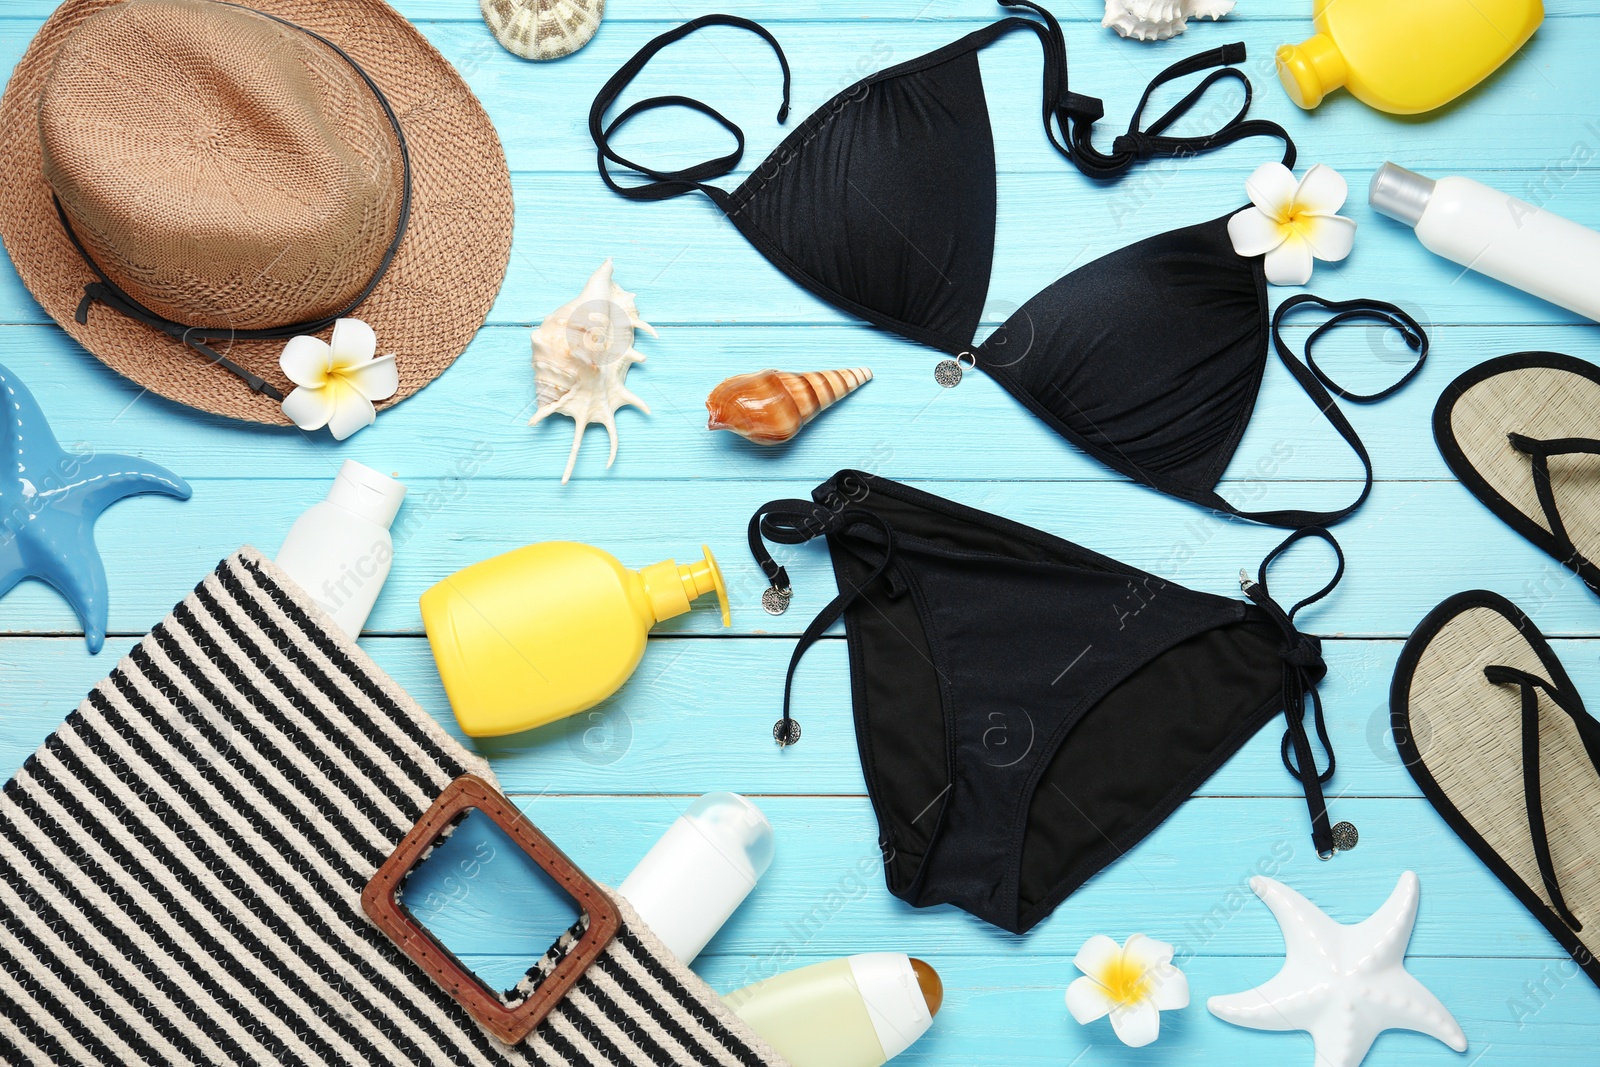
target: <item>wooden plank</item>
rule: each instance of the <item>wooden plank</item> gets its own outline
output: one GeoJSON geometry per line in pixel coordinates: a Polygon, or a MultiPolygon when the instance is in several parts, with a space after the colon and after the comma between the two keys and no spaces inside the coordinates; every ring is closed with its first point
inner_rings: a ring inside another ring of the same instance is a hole
{"type": "MultiPolygon", "coordinates": [[[[518,231],[510,272],[490,320],[532,324],[566,301],[605,255],[629,266],[617,276],[631,288],[642,289],[646,315],[663,323],[809,324],[853,321],[803,291],[758,255],[709,202],[687,198],[661,203],[620,202],[588,174],[517,175],[518,231]],[[558,243],[545,235],[563,233],[558,243]]],[[[994,265],[984,325],[1002,323],[1036,293],[1078,266],[1153,234],[1215,218],[1243,204],[1241,176],[1261,159],[1257,153],[1224,168],[1177,176],[1175,171],[1151,171],[1131,179],[1111,195],[1064,168],[1006,176],[1002,179],[994,265]]],[[[1328,298],[1379,297],[1417,307],[1429,323],[1566,323],[1586,320],[1437,257],[1422,247],[1409,229],[1368,209],[1363,189],[1378,162],[1340,164],[1356,192],[1345,209],[1361,228],[1353,256],[1342,264],[1321,264],[1309,290],[1328,298]]],[[[1543,206],[1590,224],[1600,224],[1600,174],[1586,169],[1551,191],[1543,206]]],[[[1516,191],[1522,183],[1475,170],[1466,174],[1516,191]]],[[[1270,294],[1275,302],[1290,294],[1282,289],[1270,294]]]]}
{"type": "MultiPolygon", "coordinates": [[[[1587,145],[1579,170],[1600,145],[1583,112],[1570,105],[1590,84],[1585,21],[1565,22],[1535,36],[1520,56],[1465,100],[1426,119],[1427,137],[1414,136],[1415,121],[1382,115],[1341,92],[1313,112],[1300,112],[1277,87],[1272,55],[1279,44],[1310,34],[1310,21],[1249,18],[1198,24],[1177,40],[1151,45],[1122,41],[1090,24],[1069,27],[1068,46],[1074,87],[1108,102],[1100,140],[1106,144],[1126,122],[1146,82],[1165,66],[1194,52],[1242,39],[1251,51],[1245,68],[1257,88],[1257,113],[1284,123],[1299,143],[1306,163],[1324,159],[1363,175],[1400,147],[1416,167],[1483,166],[1483,130],[1495,129],[1494,167],[1555,173],[1572,164],[1574,146],[1587,145]]],[[[663,6],[664,22],[612,19],[588,47],[570,61],[533,65],[501,49],[467,3],[453,5],[459,21],[425,22],[421,28],[485,103],[507,148],[513,170],[594,172],[594,150],[587,131],[588,108],[604,81],[651,38],[695,12],[663,6]]],[[[1002,8],[981,2],[964,5],[971,17],[955,23],[939,17],[901,18],[887,22],[862,19],[793,22],[778,27],[793,68],[795,119],[864,75],[932,50],[1004,13],[1002,8]]],[[[773,121],[779,90],[777,66],[763,43],[738,30],[716,27],[662,54],[636,81],[629,98],[688,91],[708,98],[752,136],[748,158],[753,165],[782,137],[773,121]]],[[[1040,51],[1035,36],[1022,32],[990,46],[981,56],[993,114],[1006,116],[1000,123],[1002,166],[1020,165],[1007,156],[1019,152],[1036,165],[1066,167],[1045,145],[1038,126],[1040,51]]],[[[708,121],[639,123],[653,132],[631,141],[644,159],[661,159],[693,136],[703,148],[714,128],[708,121]]],[[[1238,177],[1271,153],[1258,142],[1185,162],[1182,172],[1218,170],[1238,177]]],[[[5,21],[0,67],[9,71],[38,27],[36,18],[5,21]]],[[[1233,102],[1216,106],[1217,120],[1232,112],[1233,102]]],[[[1179,99],[1171,92],[1156,101],[1179,99]]]]}
{"type": "MultiPolygon", "coordinates": [[[[1260,957],[1201,957],[1184,962],[1192,996],[1188,1009],[1163,1015],[1159,1042],[1137,1052],[1119,1045],[1106,1021],[1079,1028],[1062,1006],[1062,992],[1079,973],[1067,960],[1001,951],[980,957],[931,955],[945,986],[945,1004],[931,1031],[894,1062],[899,1065],[963,1064],[980,1067],[1029,1063],[1090,1066],[1180,1063],[1197,1067],[1237,1067],[1239,1063],[1292,1064],[1312,1061],[1312,1045],[1305,1035],[1251,1031],[1220,1022],[1204,1010],[1207,996],[1244,990],[1269,979],[1277,963],[1260,957]]],[[[1450,1010],[1469,1037],[1469,1049],[1460,1062],[1589,1065],[1593,1014],[1597,1005],[1594,989],[1569,961],[1546,959],[1446,959],[1412,955],[1406,965],[1450,1010]]],[[[1385,1067],[1436,1067],[1457,1061],[1443,1045],[1422,1035],[1392,1030],[1380,1036],[1366,1062],[1385,1067]]],[[[719,991],[730,992],[752,973],[750,956],[707,953],[695,961],[695,970],[719,991]]],[[[487,972],[515,964],[503,957],[476,957],[467,962],[487,972]]],[[[791,960],[796,967],[827,957],[800,951],[791,960]]]]}
{"type": "MultiPolygon", "coordinates": [[[[795,593],[790,612],[775,619],[757,607],[765,583],[744,546],[748,515],[769,500],[808,495],[811,481],[613,482],[584,478],[567,485],[495,478],[485,471],[458,479],[413,480],[413,496],[398,520],[395,568],[368,626],[371,633],[421,633],[416,598],[433,583],[464,566],[534,541],[566,538],[599,545],[635,567],[669,556],[689,559],[706,542],[724,563],[734,604],[734,630],[723,631],[715,611],[706,605],[657,627],[665,634],[797,634],[836,591],[821,543],[775,552],[790,567],[795,593]]],[[[1493,516],[1457,484],[1432,482],[1379,483],[1362,512],[1337,530],[1350,566],[1336,593],[1303,615],[1300,623],[1314,633],[1401,637],[1443,597],[1467,587],[1495,588],[1521,603],[1546,633],[1560,637],[1594,632],[1594,594],[1493,516]]],[[[1073,539],[1088,548],[1194,588],[1236,598],[1239,568],[1253,568],[1284,537],[1281,530],[1215,519],[1191,506],[1129,483],[913,482],[939,495],[1073,539]]],[[[143,634],[223,557],[247,541],[274,553],[296,514],[320,499],[335,468],[331,456],[316,481],[198,480],[190,502],[145,496],[121,503],[101,517],[97,533],[109,576],[112,633],[143,634]]],[[[29,581],[0,599],[0,634],[79,633],[71,612],[53,590],[29,581]]],[[[1353,485],[1295,482],[1242,488],[1234,496],[1248,506],[1324,504],[1349,498],[1353,485]]],[[[1331,558],[1318,546],[1302,546],[1274,570],[1273,585],[1285,599],[1321,587],[1331,569],[1331,558]]]]}
{"type": "MultiPolygon", "coordinates": [[[[988,22],[1011,13],[989,0],[903,0],[879,5],[879,10],[864,10],[857,0],[797,0],[778,6],[758,0],[721,0],[713,10],[771,22],[808,22],[893,24],[911,21],[988,22]]],[[[603,29],[625,22],[682,22],[701,13],[701,8],[675,1],[664,3],[655,0],[608,0],[603,29]]],[[[391,6],[412,21],[479,21],[475,6],[457,0],[397,0],[391,6]]],[[[1281,21],[1304,24],[1309,32],[1309,18],[1300,0],[1254,0],[1221,22],[1222,28],[1244,21],[1281,21]]],[[[1061,23],[1098,23],[1103,15],[1099,3],[1057,0],[1047,5],[1061,23]]],[[[11,0],[1,19],[42,20],[58,5],[52,0],[11,0]]],[[[1545,0],[1546,19],[1588,17],[1594,12],[1583,0],[1545,0]]],[[[1200,21],[1201,29],[1211,23],[1200,21]]]]}
{"type": "MultiPolygon", "coordinates": [[[[639,293],[641,311],[652,324],[779,325],[852,324],[856,321],[810,295],[772,266],[702,196],[652,204],[623,201],[587,172],[514,174],[517,220],[510,268],[490,317],[491,323],[531,325],[573,297],[604,257],[616,257],[618,282],[639,293]]],[[[1062,166],[1002,176],[994,269],[984,326],[998,325],[1041,289],[1082,264],[1156,233],[1206,221],[1243,205],[1242,179],[1261,158],[1258,154],[1241,156],[1223,169],[1151,170],[1109,191],[1062,166]]],[[[1361,227],[1352,258],[1341,264],[1320,264],[1309,290],[1329,298],[1380,297],[1415,308],[1429,324],[1581,323],[1587,320],[1437,257],[1422,247],[1409,229],[1366,208],[1364,187],[1377,161],[1347,163],[1337,157],[1355,192],[1345,210],[1361,227]]],[[[1539,192],[1540,175],[1512,178],[1486,171],[1451,168],[1433,173],[1462,172],[1540,200],[1546,207],[1589,224],[1600,224],[1600,173],[1585,168],[1539,192]]],[[[48,321],[7,266],[0,270],[0,321],[10,323],[48,321]]],[[[932,365],[934,350],[904,342],[904,347],[932,365]]],[[[1276,289],[1271,299],[1280,301],[1296,290],[1276,289]]]]}
{"type": "MultiPolygon", "coordinates": [[[[1107,103],[1098,139],[1103,145],[1124,128],[1147,82],[1168,65],[1195,52],[1237,41],[1245,42],[1250,58],[1242,65],[1257,89],[1254,113],[1282,123],[1296,140],[1306,165],[1321,159],[1365,175],[1391,153],[1403,151],[1417,168],[1445,165],[1538,170],[1556,167],[1579,141],[1589,145],[1581,164],[1593,158],[1600,136],[1586,131],[1587,119],[1570,105],[1589,85],[1588,37],[1580,28],[1537,34],[1517,58],[1460,103],[1423,119],[1427,136],[1416,136],[1417,122],[1373,111],[1346,93],[1334,94],[1312,113],[1295,108],[1278,85],[1273,54],[1279,45],[1308,35],[1311,25],[1243,19],[1195,25],[1180,39],[1145,48],[1090,27],[1068,27],[1067,42],[1072,86],[1107,103]],[[1482,151],[1484,123],[1497,126],[1495,152],[1488,161],[1482,151]]],[[[489,106],[516,169],[591,171],[594,164],[587,124],[588,108],[606,79],[666,26],[625,23],[601,34],[582,54],[586,62],[532,68],[499,48],[484,28],[470,24],[431,24],[426,31],[489,106]],[[535,123],[525,102],[532,91],[564,104],[556,115],[541,109],[535,123]]],[[[776,65],[765,45],[739,30],[717,27],[660,54],[634,82],[625,100],[684,92],[712,102],[751,136],[747,159],[752,166],[781,138],[773,120],[780,86],[776,65]]],[[[989,20],[953,25],[932,19],[890,26],[868,22],[782,25],[776,31],[793,67],[794,116],[802,116],[859,78],[942,46],[989,20]]],[[[1039,136],[1040,49],[1033,33],[1016,33],[988,47],[979,57],[996,126],[1001,167],[1064,166],[1039,136]]],[[[720,156],[727,140],[709,121],[676,116],[666,121],[639,121],[624,139],[630,158],[663,161],[720,156]],[[691,136],[696,147],[689,156],[683,141],[691,136]]],[[[1215,170],[1241,174],[1275,153],[1259,141],[1183,162],[1181,173],[1215,170]]],[[[1238,96],[1221,89],[1178,128],[1197,131],[1219,125],[1238,105],[1238,96]]],[[[1156,108],[1177,100],[1195,78],[1157,93],[1156,108]]],[[[1170,176],[1175,167],[1158,163],[1147,171],[1170,176]]]]}
{"type": "MultiPolygon", "coordinates": [[[[1422,911],[1411,947],[1418,955],[1556,957],[1562,950],[1421,798],[1341,798],[1339,811],[1362,830],[1360,846],[1327,862],[1319,861],[1311,845],[1304,801],[1287,798],[1199,798],[1189,801],[1140,845],[1092,879],[1023,940],[1002,932],[949,905],[914,910],[888,893],[882,883],[876,825],[866,799],[850,797],[755,797],[774,826],[777,858],[747,902],[712,943],[711,950],[769,957],[786,949],[832,955],[888,949],[940,957],[1011,951],[1020,956],[1070,958],[1092,933],[1142,931],[1169,941],[1186,955],[1264,955],[1280,951],[1279,929],[1248,888],[1248,878],[1261,873],[1285,881],[1347,923],[1364,918],[1387,897],[1403,869],[1416,870],[1422,882],[1422,911]]],[[[582,797],[546,795],[516,798],[532,820],[596,879],[615,886],[689,802],[683,797],[582,797]]],[[[466,877],[455,871],[454,906],[436,912],[432,930],[459,951],[507,953],[533,959],[548,946],[550,930],[541,926],[512,931],[494,915],[513,915],[545,896],[512,858],[494,856],[466,877]]]]}
{"type": "MultiPolygon", "coordinates": [[[[1180,1013],[1162,1015],[1160,1040],[1138,1051],[1120,1045],[1105,1022],[1079,1028],[1062,1006],[1062,991],[1079,973],[1068,961],[1038,960],[1019,954],[997,954],[989,960],[937,959],[946,984],[946,1006],[930,1033],[894,1062],[905,1065],[961,1064],[995,1066],[1028,1063],[1105,1067],[1113,1065],[1184,1063],[1185,1067],[1236,1067],[1240,1064],[1294,1065],[1315,1063],[1312,1043],[1305,1034],[1254,1031],[1232,1026],[1208,1015],[1203,1004],[1208,996],[1247,990],[1273,976],[1279,958],[1195,958],[1186,969],[1191,985],[1191,1005],[1180,1013]]],[[[1376,1067],[1441,1067],[1446,1064],[1586,1064],[1592,1060],[1592,1021],[1600,996],[1569,960],[1445,960],[1411,957],[1406,966],[1448,1007],[1469,1038],[1469,1050],[1459,1057],[1433,1038],[1400,1030],[1381,1034],[1365,1062],[1376,1067]],[[1522,992],[1531,983],[1535,997],[1522,992]]],[[[719,980],[731,969],[719,958],[702,969],[719,980]]],[[[1349,922],[1361,917],[1352,912],[1339,916],[1349,922]]]]}
{"type": "MultiPolygon", "coordinates": [[[[630,373],[629,384],[652,408],[650,417],[629,408],[619,415],[621,445],[615,467],[605,471],[605,433],[596,427],[586,441],[574,478],[585,481],[712,479],[754,482],[812,478],[845,463],[890,468],[900,477],[936,479],[1124,480],[1062,439],[983,374],[970,374],[957,390],[942,390],[931,379],[938,353],[904,343],[867,326],[786,328],[677,326],[637,343],[649,359],[630,373]],[[798,370],[867,365],[876,378],[782,447],[766,448],[705,429],[704,398],[723,378],[767,366],[798,370]]],[[[323,478],[336,468],[326,435],[256,428],[186,409],[149,394],[104,368],[53,326],[0,328],[0,360],[34,392],[60,440],[72,447],[144,455],[190,477],[323,478]]],[[[529,430],[535,388],[526,328],[498,327],[483,330],[460,361],[416,398],[383,414],[376,425],[341,449],[428,483],[457,474],[457,463],[474,461],[473,449],[492,450],[482,465],[491,476],[547,481],[560,477],[574,426],[566,417],[529,430]]],[[[1367,444],[1380,479],[1442,479],[1450,477],[1431,438],[1431,411],[1444,384],[1483,360],[1517,350],[1555,350],[1600,362],[1600,334],[1591,327],[1431,327],[1433,351],[1423,373],[1400,394],[1375,405],[1340,404],[1367,444]]],[[[1267,355],[1263,386],[1244,440],[1226,477],[1237,482],[1359,478],[1360,465],[1274,355],[1267,355]]],[[[1388,332],[1351,327],[1319,341],[1316,358],[1334,378],[1357,392],[1372,392],[1400,376],[1412,357],[1388,332]]],[[[1308,328],[1293,325],[1285,336],[1298,351],[1308,328]]],[[[1310,310],[1292,322],[1318,322],[1310,310]]]]}
{"type": "MultiPolygon", "coordinates": [[[[531,733],[496,739],[467,740],[455,725],[425,641],[412,638],[367,638],[363,645],[385,671],[469,747],[491,760],[505,790],[585,794],[692,794],[711,787],[761,794],[864,794],[849,711],[848,669],[843,641],[827,639],[810,654],[797,675],[795,709],[808,728],[803,744],[780,754],[772,746],[768,727],[781,705],[781,687],[790,641],[654,639],[638,672],[616,696],[589,712],[531,733]],[[736,678],[736,691],[721,692],[736,678]]],[[[1416,786],[1400,766],[1387,735],[1387,688],[1399,642],[1329,641],[1330,677],[1322,686],[1340,769],[1333,789],[1352,795],[1417,795],[1416,786]]],[[[7,681],[7,717],[0,725],[0,770],[17,767],[133,641],[126,638],[93,659],[74,638],[15,638],[0,641],[0,673],[7,681]]],[[[1278,763],[1279,728],[1270,725],[1200,790],[1205,795],[1298,795],[1298,788],[1278,763]]],[[[1558,642],[1581,688],[1590,679],[1600,688],[1600,667],[1590,669],[1592,642],[1558,642]]]]}
{"type": "MultiPolygon", "coordinates": [[[[843,641],[827,638],[810,653],[796,676],[795,713],[807,726],[803,743],[779,754],[771,743],[769,727],[781,706],[782,679],[792,645],[788,640],[653,639],[640,669],[618,694],[595,709],[536,731],[505,738],[470,740],[459,734],[425,640],[369,637],[362,646],[387,673],[468,747],[491,760],[504,789],[520,793],[694,795],[713,788],[765,795],[865,794],[849,707],[848,665],[843,641]]],[[[1418,796],[1417,786],[1401,765],[1388,732],[1388,689],[1401,642],[1330,640],[1325,647],[1330,674],[1320,686],[1339,767],[1329,793],[1340,796],[1418,796]]],[[[5,680],[5,717],[0,720],[0,775],[17,768],[134,641],[113,639],[103,656],[90,658],[77,638],[11,638],[0,641],[0,677],[5,680]]],[[[1297,798],[1300,790],[1279,763],[1280,722],[1270,723],[1196,792],[1208,796],[1266,795],[1297,798]]],[[[1579,691],[1600,702],[1600,662],[1593,639],[1554,642],[1579,691]]]]}

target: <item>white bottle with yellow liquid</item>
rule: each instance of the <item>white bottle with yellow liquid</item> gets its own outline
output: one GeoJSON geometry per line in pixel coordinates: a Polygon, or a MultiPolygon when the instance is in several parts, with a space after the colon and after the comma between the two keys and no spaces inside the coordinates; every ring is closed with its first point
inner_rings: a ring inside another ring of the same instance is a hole
{"type": "Polygon", "coordinates": [[[942,983],[931,965],[899,953],[869,953],[819,963],[784,973],[724,996],[723,1001],[793,1067],[879,1067],[904,1051],[928,1030],[942,1003],[942,983]]]}

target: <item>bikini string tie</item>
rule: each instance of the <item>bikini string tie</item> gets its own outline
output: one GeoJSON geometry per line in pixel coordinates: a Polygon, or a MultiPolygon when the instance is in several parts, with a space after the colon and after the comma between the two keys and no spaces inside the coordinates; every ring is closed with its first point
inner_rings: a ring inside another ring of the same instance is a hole
{"type": "Polygon", "coordinates": [[[1342,579],[1345,563],[1341,548],[1332,535],[1323,527],[1307,527],[1293,532],[1264,558],[1254,581],[1241,569],[1240,581],[1243,592],[1280,628],[1284,641],[1278,652],[1283,663],[1283,706],[1287,727],[1281,746],[1281,757],[1288,772],[1302,785],[1311,817],[1313,842],[1320,859],[1329,859],[1337,851],[1322,788],[1333,776],[1336,764],[1317,684],[1328,672],[1318,637],[1300,632],[1294,622],[1297,611],[1326,597],[1342,579]],[[1322,539],[1332,547],[1338,563],[1334,575],[1319,591],[1299,601],[1287,611],[1271,597],[1267,573],[1272,563],[1293,544],[1309,536],[1322,539]],[[1318,774],[1305,721],[1305,705],[1310,699],[1314,729],[1327,758],[1327,769],[1318,774]]]}
{"type": "Polygon", "coordinates": [[[781,748],[797,743],[801,735],[800,724],[791,716],[791,696],[795,672],[804,654],[865,591],[887,573],[894,554],[894,533],[888,522],[874,512],[839,501],[838,507],[796,499],[769,502],[752,516],[747,533],[751,552],[770,584],[770,590],[786,601],[790,594],[788,571],[774,560],[763,541],[794,546],[865,523],[875,527],[882,537],[883,555],[865,580],[854,585],[840,572],[839,582],[848,584],[805,628],[790,657],[784,684],[782,716],[773,726],[773,738],[781,748]]]}
{"type": "Polygon", "coordinates": [[[1130,120],[1127,131],[1115,138],[1108,154],[1093,146],[1093,127],[1105,114],[1102,100],[1069,90],[1066,39],[1058,20],[1047,9],[1032,0],[998,0],[1002,6],[1030,11],[1042,21],[1031,24],[1045,50],[1043,110],[1044,127],[1054,147],[1084,174],[1099,181],[1119,178],[1135,165],[1157,157],[1186,158],[1252,137],[1268,136],[1284,143],[1283,165],[1293,168],[1297,150],[1287,130],[1271,120],[1248,117],[1254,91],[1246,74],[1236,66],[1248,58],[1244,43],[1233,43],[1192,55],[1167,67],[1148,84],[1130,120]],[[1236,112],[1208,134],[1178,136],[1167,131],[1195,108],[1217,82],[1233,79],[1242,87],[1242,101],[1236,112]],[[1147,127],[1140,128],[1153,93],[1167,83],[1209,70],[1209,75],[1147,127]]]}
{"type": "Polygon", "coordinates": [[[1423,368],[1431,344],[1427,332],[1411,314],[1391,303],[1366,297],[1336,302],[1303,292],[1287,299],[1276,309],[1271,322],[1271,339],[1279,359],[1325,419],[1350,448],[1363,467],[1363,485],[1354,501],[1333,511],[1309,511],[1301,509],[1239,511],[1213,491],[1206,504],[1253,521],[1290,528],[1331,526],[1349,516],[1366,501],[1375,482],[1370,454],[1333,396],[1355,403],[1372,403],[1389,397],[1413,380],[1423,368]],[[1314,359],[1315,343],[1332,331],[1355,321],[1391,328],[1415,357],[1400,378],[1377,392],[1362,394],[1338,384],[1314,359]],[[1333,313],[1306,337],[1299,356],[1281,332],[1286,319],[1300,307],[1318,308],[1333,313]]]}
{"type": "Polygon", "coordinates": [[[704,183],[732,172],[741,161],[746,143],[743,129],[708,103],[681,95],[651,97],[631,104],[607,125],[604,118],[608,110],[655,55],[669,45],[711,25],[747,30],[763,39],[774,52],[782,72],[782,96],[776,119],[780,125],[788,121],[791,97],[791,71],[784,51],[773,33],[750,19],[724,14],[706,14],[662,34],[645,45],[604,84],[590,107],[588,126],[596,148],[600,177],[611,190],[629,199],[647,201],[670,199],[698,189],[717,199],[727,194],[704,183]],[[642,113],[673,106],[697,111],[718,124],[735,139],[735,148],[724,155],[675,170],[656,169],[621,155],[610,142],[620,128],[642,113]],[[612,164],[652,180],[638,184],[621,185],[610,171],[612,164]]]}

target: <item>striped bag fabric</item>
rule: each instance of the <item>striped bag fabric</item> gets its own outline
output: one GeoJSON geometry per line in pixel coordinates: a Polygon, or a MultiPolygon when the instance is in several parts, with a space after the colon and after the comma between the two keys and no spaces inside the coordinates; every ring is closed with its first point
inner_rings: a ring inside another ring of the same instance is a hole
{"type": "Polygon", "coordinates": [[[304,1067],[416,1064],[660,1065],[664,1067],[784,1067],[784,1063],[663,947],[620,899],[624,926],[606,951],[527,1040],[514,1048],[495,1039],[367,920],[360,902],[364,885],[442,790],[463,772],[493,780],[486,764],[462,749],[271,563],[248,547],[229,557],[131,652],[29,760],[0,796],[0,1062],[35,1065],[290,1065],[304,1067]]]}

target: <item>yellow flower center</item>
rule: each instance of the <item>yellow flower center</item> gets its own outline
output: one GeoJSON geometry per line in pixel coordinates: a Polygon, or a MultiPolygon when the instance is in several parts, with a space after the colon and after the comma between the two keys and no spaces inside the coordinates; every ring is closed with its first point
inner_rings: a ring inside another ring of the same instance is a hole
{"type": "Polygon", "coordinates": [[[1120,955],[1107,966],[1099,980],[1115,1001],[1122,1005],[1129,1005],[1145,999],[1149,993],[1147,970],[1120,955]]]}
{"type": "Polygon", "coordinates": [[[1299,231],[1302,224],[1307,217],[1313,213],[1298,201],[1291,201],[1281,213],[1279,225],[1282,227],[1299,231]]]}

